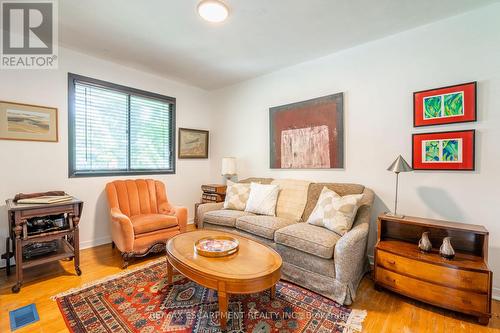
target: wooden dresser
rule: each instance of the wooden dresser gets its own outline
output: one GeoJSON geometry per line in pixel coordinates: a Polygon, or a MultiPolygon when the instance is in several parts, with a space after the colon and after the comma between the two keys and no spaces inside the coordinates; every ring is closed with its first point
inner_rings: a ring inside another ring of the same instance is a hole
{"type": "Polygon", "coordinates": [[[489,321],[491,314],[492,273],[488,267],[487,261],[488,255],[488,232],[483,226],[450,222],[407,216],[403,218],[393,217],[383,214],[378,217],[378,241],[375,248],[375,286],[378,290],[385,288],[412,298],[438,306],[478,317],[479,323],[486,325],[489,321]],[[442,243],[442,239],[450,235],[452,245],[456,253],[455,259],[450,260],[444,259],[439,254],[439,248],[442,243]],[[429,231],[433,249],[430,253],[423,253],[418,248],[418,241],[424,231],[429,231]]]}

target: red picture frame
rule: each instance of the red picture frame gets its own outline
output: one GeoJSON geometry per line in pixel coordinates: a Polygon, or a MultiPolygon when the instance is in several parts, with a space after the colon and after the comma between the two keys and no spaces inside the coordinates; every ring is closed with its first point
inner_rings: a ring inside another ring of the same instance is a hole
{"type": "Polygon", "coordinates": [[[461,131],[452,131],[429,133],[423,133],[413,134],[412,139],[412,162],[414,170],[454,170],[471,171],[475,170],[475,130],[465,130],[461,131]]]}
{"type": "Polygon", "coordinates": [[[413,101],[414,109],[414,127],[437,125],[455,123],[472,122],[477,120],[476,95],[477,81],[467,83],[415,92],[413,101]]]}

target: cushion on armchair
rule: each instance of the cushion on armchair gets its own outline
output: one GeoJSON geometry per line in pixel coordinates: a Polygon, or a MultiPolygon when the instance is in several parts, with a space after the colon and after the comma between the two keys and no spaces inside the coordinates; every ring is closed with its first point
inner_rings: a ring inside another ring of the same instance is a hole
{"type": "Polygon", "coordinates": [[[143,214],[130,217],[135,234],[139,234],[146,233],[163,229],[174,227],[178,225],[178,221],[176,216],[161,214],[143,214]]]}

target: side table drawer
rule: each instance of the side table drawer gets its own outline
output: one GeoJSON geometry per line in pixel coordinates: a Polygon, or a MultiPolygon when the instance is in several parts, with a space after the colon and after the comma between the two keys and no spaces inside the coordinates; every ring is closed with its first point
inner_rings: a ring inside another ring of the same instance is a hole
{"type": "Polygon", "coordinates": [[[380,250],[377,250],[377,265],[386,269],[433,283],[455,288],[465,289],[481,293],[488,293],[489,287],[489,275],[486,273],[456,269],[415,260],[404,257],[380,250]]]}
{"type": "Polygon", "coordinates": [[[375,279],[377,283],[390,289],[416,299],[446,308],[458,310],[468,313],[488,313],[488,297],[487,295],[440,286],[427,282],[401,275],[387,270],[381,267],[377,267],[375,279]]]}

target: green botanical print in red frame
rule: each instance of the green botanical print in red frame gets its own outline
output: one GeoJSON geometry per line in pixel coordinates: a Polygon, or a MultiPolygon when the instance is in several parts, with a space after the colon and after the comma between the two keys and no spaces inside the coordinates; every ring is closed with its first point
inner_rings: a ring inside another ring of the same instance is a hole
{"type": "Polygon", "coordinates": [[[477,116],[476,103],[476,95],[477,85],[475,81],[468,83],[433,89],[416,92],[414,94],[414,127],[444,124],[476,121],[477,116]]]}
{"type": "Polygon", "coordinates": [[[475,166],[475,130],[467,130],[465,131],[455,131],[431,133],[424,133],[414,134],[412,139],[413,151],[413,169],[418,170],[474,170],[475,166]]]}

